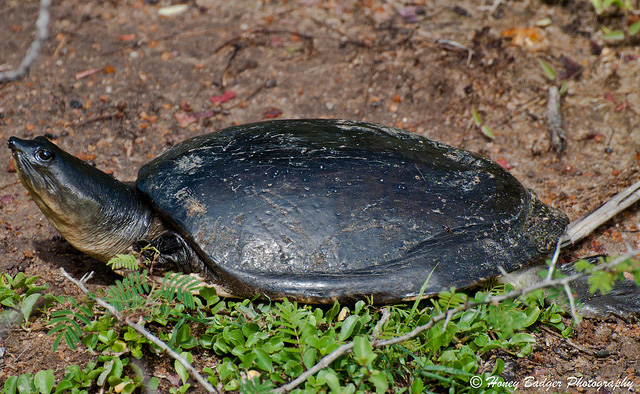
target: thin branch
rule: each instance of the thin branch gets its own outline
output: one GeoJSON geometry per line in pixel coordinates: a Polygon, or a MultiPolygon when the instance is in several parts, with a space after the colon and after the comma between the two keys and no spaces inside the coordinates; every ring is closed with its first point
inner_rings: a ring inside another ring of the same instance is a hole
{"type": "Polygon", "coordinates": [[[388,308],[385,307],[381,309],[382,316],[374,328],[372,334],[375,343],[377,341],[382,331],[383,326],[387,323],[390,317],[390,312],[389,314],[388,308]]]}
{"type": "MultiPolygon", "coordinates": [[[[542,281],[527,288],[516,290],[497,296],[489,296],[481,301],[468,302],[457,307],[441,313],[431,318],[429,322],[421,326],[416,327],[412,331],[400,336],[371,342],[373,347],[381,347],[395,344],[407,341],[414,338],[423,332],[431,328],[437,323],[458,312],[469,310],[477,306],[495,303],[499,303],[506,300],[523,296],[536,290],[553,287],[564,287],[569,299],[572,316],[577,317],[573,300],[568,284],[577,279],[598,271],[606,270],[610,269],[636,255],[640,252],[638,251],[631,251],[612,260],[608,263],[596,266],[588,273],[577,273],[561,279],[555,279],[547,278],[542,281]]],[[[350,351],[354,345],[353,341],[342,345],[337,349],[323,358],[318,363],[291,382],[276,389],[275,393],[283,393],[293,389],[303,382],[309,377],[330,365],[334,360],[350,351]]]]}
{"type": "Polygon", "coordinates": [[[558,240],[551,262],[547,275],[545,279],[547,280],[551,280],[554,272],[555,271],[557,262],[559,257],[559,253],[561,249],[561,244],[560,240],[558,240]]]}
{"type": "Polygon", "coordinates": [[[575,301],[571,290],[569,286],[569,283],[565,281],[563,285],[564,290],[570,305],[570,309],[572,316],[573,321],[575,322],[579,322],[579,318],[575,308],[575,301]]]}
{"type": "Polygon", "coordinates": [[[558,88],[555,86],[551,86],[548,91],[548,99],[546,115],[547,115],[547,124],[551,145],[551,149],[557,152],[565,151],[566,146],[566,134],[562,127],[562,118],[560,112],[560,96],[558,88]]]}
{"type": "Polygon", "coordinates": [[[470,65],[473,56],[477,54],[474,50],[467,47],[457,42],[451,40],[445,39],[437,39],[435,44],[443,45],[445,49],[452,49],[459,50],[467,52],[467,65],[470,65]]]}
{"type": "MultiPolygon", "coordinates": [[[[114,307],[110,304],[98,297],[95,297],[96,303],[106,309],[119,320],[124,322],[144,336],[156,345],[168,353],[173,358],[182,364],[184,367],[190,371],[192,376],[210,393],[218,393],[205,378],[201,376],[195,368],[183,357],[168,346],[168,345],[152,334],[139,324],[133,322],[128,318],[124,318],[122,314],[114,307]]],[[[90,294],[90,291],[86,288],[85,283],[93,276],[93,272],[90,273],[77,280],[71,276],[62,268],[60,268],[62,274],[79,288],[86,294],[90,294]]]]}
{"type": "MultiPolygon", "coordinates": [[[[311,376],[330,365],[337,358],[351,350],[354,346],[353,341],[340,346],[338,349],[324,357],[314,366],[300,375],[295,379],[289,383],[275,390],[274,393],[283,393],[293,389],[305,381],[311,376]]],[[[382,316],[374,328],[373,333],[374,340],[372,342],[372,346],[376,347],[377,339],[384,325],[388,320],[390,316],[389,312],[387,308],[381,308],[382,316]]]]}
{"type": "Polygon", "coordinates": [[[128,318],[125,319],[126,324],[133,328],[169,354],[173,358],[179,362],[190,371],[193,377],[210,393],[218,393],[205,378],[201,376],[197,370],[183,357],[172,349],[164,342],[149,332],[142,326],[133,322],[128,318]]]}
{"type": "Polygon", "coordinates": [[[451,319],[456,312],[453,311],[455,310],[449,309],[446,314],[446,318],[444,324],[443,322],[442,332],[443,334],[446,330],[446,326],[447,327],[451,319]]]}
{"type": "Polygon", "coordinates": [[[581,219],[570,223],[567,229],[560,240],[563,247],[576,243],[593,232],[598,227],[629,207],[640,199],[640,181],[638,181],[615,196],[606,203],[592,213],[581,219]]]}
{"type": "Polygon", "coordinates": [[[334,351],[330,353],[324,357],[314,366],[298,376],[298,377],[289,383],[278,388],[273,393],[283,393],[289,391],[293,389],[305,381],[311,376],[323,369],[327,367],[336,359],[351,350],[354,346],[354,342],[350,342],[340,346],[334,351]]]}
{"type": "Polygon", "coordinates": [[[36,26],[37,30],[36,35],[27,52],[20,66],[16,69],[0,73],[0,83],[12,82],[22,78],[28,74],[30,68],[34,62],[44,42],[48,37],[48,25],[50,17],[50,8],[51,0],[41,0],[38,18],[36,22],[36,26]]]}

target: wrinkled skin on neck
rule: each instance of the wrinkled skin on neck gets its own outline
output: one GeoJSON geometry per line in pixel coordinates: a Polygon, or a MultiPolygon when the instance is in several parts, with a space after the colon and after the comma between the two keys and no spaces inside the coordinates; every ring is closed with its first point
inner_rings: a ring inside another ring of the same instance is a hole
{"type": "Polygon", "coordinates": [[[153,213],[141,199],[134,187],[123,183],[60,149],[44,137],[38,137],[33,140],[23,140],[13,137],[8,142],[14,157],[19,178],[33,199],[50,222],[73,247],[97,259],[105,262],[119,253],[124,253],[138,240],[154,236],[159,227],[153,213]]]}

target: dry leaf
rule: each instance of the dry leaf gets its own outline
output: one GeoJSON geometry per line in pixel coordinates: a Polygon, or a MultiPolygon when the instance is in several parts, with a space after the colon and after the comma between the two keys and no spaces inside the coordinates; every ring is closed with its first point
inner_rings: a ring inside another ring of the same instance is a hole
{"type": "Polygon", "coordinates": [[[76,73],[75,78],[77,79],[81,79],[94,74],[98,73],[100,70],[96,68],[92,68],[78,73],[76,73]]]}
{"type": "Polygon", "coordinates": [[[217,106],[223,103],[225,103],[232,99],[236,97],[236,93],[232,91],[225,91],[222,95],[214,96],[210,97],[210,101],[215,105],[217,106]]]}
{"type": "Polygon", "coordinates": [[[514,27],[502,31],[501,36],[512,39],[512,44],[518,46],[523,47],[531,52],[536,52],[544,50],[548,47],[549,43],[543,30],[537,27],[530,27],[520,28],[514,27]]]}

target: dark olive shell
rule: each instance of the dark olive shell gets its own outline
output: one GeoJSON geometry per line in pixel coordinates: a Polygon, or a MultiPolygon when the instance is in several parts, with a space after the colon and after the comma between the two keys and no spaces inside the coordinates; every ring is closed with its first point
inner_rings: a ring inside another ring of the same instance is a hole
{"type": "Polygon", "coordinates": [[[424,294],[433,294],[444,290],[467,287],[481,280],[499,275],[501,266],[507,273],[550,252],[569,221],[564,214],[542,203],[501,166],[481,156],[400,130],[367,123],[326,120],[282,120],[239,126],[194,138],[177,145],[140,169],[137,185],[166,220],[174,226],[210,266],[213,276],[231,292],[241,296],[260,295],[317,302],[346,301],[372,296],[375,302],[392,302],[415,297],[426,282],[424,294]]]}

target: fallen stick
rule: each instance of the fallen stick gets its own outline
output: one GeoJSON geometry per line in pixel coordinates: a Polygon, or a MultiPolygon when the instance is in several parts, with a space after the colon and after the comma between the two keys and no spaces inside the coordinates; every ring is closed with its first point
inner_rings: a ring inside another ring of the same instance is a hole
{"type": "Polygon", "coordinates": [[[14,70],[12,70],[0,73],[0,83],[5,83],[15,81],[22,78],[28,74],[30,68],[34,62],[44,42],[48,37],[48,25],[50,17],[50,8],[51,0],[41,0],[38,18],[36,22],[36,26],[37,30],[36,35],[19,67],[14,70]]]}
{"type": "MultiPolygon", "coordinates": [[[[414,338],[421,333],[431,328],[437,323],[448,318],[458,312],[469,310],[477,306],[492,303],[497,303],[522,296],[539,289],[562,286],[566,291],[569,283],[577,279],[597,271],[607,270],[612,268],[638,254],[638,251],[631,251],[616,258],[605,264],[601,264],[593,268],[592,272],[586,273],[578,273],[559,279],[553,279],[549,276],[540,282],[526,288],[511,291],[507,293],[497,296],[487,296],[483,301],[468,302],[455,308],[445,311],[431,318],[429,322],[415,328],[411,331],[403,335],[382,340],[372,340],[371,345],[375,348],[397,344],[414,338]]],[[[334,351],[323,357],[317,364],[310,368],[293,381],[274,390],[275,393],[284,393],[292,390],[302,383],[309,377],[330,365],[334,360],[350,351],[355,346],[353,341],[342,345],[334,351]]],[[[571,312],[574,319],[578,316],[575,310],[575,305],[571,304],[571,312]]],[[[384,312],[381,321],[385,319],[384,312]]],[[[376,324],[377,327],[382,324],[376,324]]]]}
{"type": "Polygon", "coordinates": [[[562,127],[562,118],[560,112],[560,96],[558,88],[555,86],[551,86],[548,91],[548,100],[546,113],[548,130],[550,141],[552,151],[560,152],[565,150],[566,146],[565,139],[566,141],[566,134],[562,127]]]}
{"type": "Polygon", "coordinates": [[[560,239],[561,247],[565,247],[574,244],[589,235],[597,228],[605,223],[635,203],[640,199],[640,180],[616,195],[603,205],[591,213],[584,217],[570,223],[560,239]]]}
{"type": "MultiPolygon", "coordinates": [[[[124,321],[128,325],[165,351],[170,356],[176,360],[186,368],[191,373],[192,377],[198,381],[209,393],[218,393],[216,389],[203,377],[198,372],[186,359],[172,349],[164,342],[152,334],[139,324],[132,322],[129,318],[125,318],[115,307],[98,297],[95,297],[96,303],[106,309],[115,317],[120,321],[124,321]]],[[[86,294],[91,293],[84,284],[93,276],[93,271],[85,275],[79,280],[77,280],[67,273],[64,268],[60,268],[62,274],[82,291],[86,294]]]]}

